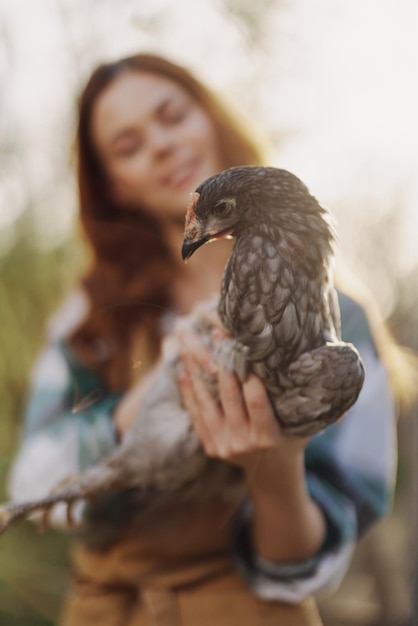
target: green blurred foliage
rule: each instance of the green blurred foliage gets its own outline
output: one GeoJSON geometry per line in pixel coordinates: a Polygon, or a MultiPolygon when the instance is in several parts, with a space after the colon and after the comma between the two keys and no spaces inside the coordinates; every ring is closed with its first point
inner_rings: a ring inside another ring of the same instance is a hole
{"type": "MultiPolygon", "coordinates": [[[[44,340],[46,321],[71,285],[82,264],[83,256],[80,245],[71,236],[65,243],[47,250],[40,248],[35,236],[30,213],[26,213],[15,226],[15,242],[0,259],[0,404],[2,411],[0,423],[0,493],[2,501],[7,498],[5,485],[10,464],[19,441],[30,369],[44,340]]],[[[51,626],[55,621],[67,580],[67,558],[69,539],[63,535],[49,530],[42,535],[34,525],[26,522],[0,538],[0,625],[5,626],[51,626]]]]}

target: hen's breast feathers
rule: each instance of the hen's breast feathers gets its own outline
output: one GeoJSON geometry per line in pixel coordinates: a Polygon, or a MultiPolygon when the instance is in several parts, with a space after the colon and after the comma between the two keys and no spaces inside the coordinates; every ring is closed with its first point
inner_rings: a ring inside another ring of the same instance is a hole
{"type": "Polygon", "coordinates": [[[251,362],[263,362],[270,368],[285,367],[301,353],[306,350],[316,348],[330,338],[330,332],[325,337],[325,331],[333,328],[333,322],[329,318],[328,294],[330,287],[326,280],[318,281],[309,278],[297,258],[292,259],[282,253],[279,234],[275,240],[266,234],[249,232],[238,240],[229,261],[223,278],[219,308],[219,312],[222,322],[234,338],[248,347],[248,357],[251,362]]]}

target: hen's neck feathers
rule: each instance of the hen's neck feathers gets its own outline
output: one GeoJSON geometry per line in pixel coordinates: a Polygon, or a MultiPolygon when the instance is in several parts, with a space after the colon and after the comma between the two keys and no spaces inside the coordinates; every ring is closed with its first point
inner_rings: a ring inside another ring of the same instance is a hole
{"type": "Polygon", "coordinates": [[[290,210],[287,214],[272,211],[267,219],[262,220],[262,211],[250,211],[254,215],[260,215],[260,222],[249,222],[244,218],[241,226],[236,233],[237,240],[242,246],[250,238],[259,237],[268,242],[280,257],[283,263],[287,263],[306,269],[310,275],[319,271],[322,275],[322,269],[328,270],[333,262],[336,237],[328,213],[321,207],[315,212],[305,213],[290,210]]]}

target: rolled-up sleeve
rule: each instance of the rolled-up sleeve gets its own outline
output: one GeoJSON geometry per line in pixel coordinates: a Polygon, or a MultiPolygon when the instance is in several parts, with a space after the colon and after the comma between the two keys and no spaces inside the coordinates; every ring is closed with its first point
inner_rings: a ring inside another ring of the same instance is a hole
{"type": "MultiPolygon", "coordinates": [[[[113,411],[120,398],[120,394],[109,393],[101,379],[93,372],[87,368],[71,353],[62,337],[51,336],[33,366],[29,387],[23,426],[23,436],[9,475],[8,488],[12,500],[16,502],[44,497],[62,481],[95,463],[109,453],[118,444],[113,419],[113,411]]],[[[52,522],[60,523],[59,506],[52,516],[52,522]]]]}

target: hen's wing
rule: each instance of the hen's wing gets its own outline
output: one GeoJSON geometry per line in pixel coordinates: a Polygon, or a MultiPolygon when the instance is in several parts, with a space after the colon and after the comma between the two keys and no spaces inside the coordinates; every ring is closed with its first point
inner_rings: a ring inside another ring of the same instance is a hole
{"type": "Polygon", "coordinates": [[[287,359],[295,346],[299,344],[302,332],[302,326],[294,300],[293,279],[283,261],[278,254],[275,245],[268,237],[254,236],[249,232],[238,241],[228,264],[223,278],[219,308],[220,319],[233,338],[221,352],[221,360],[238,374],[239,378],[243,381],[250,370],[255,371],[267,385],[275,383],[274,370],[287,359]]]}
{"type": "Polygon", "coordinates": [[[273,405],[284,432],[289,435],[306,436],[311,436],[321,431],[328,425],[340,419],[355,402],[363,385],[364,377],[364,366],[358,353],[352,344],[340,342],[326,344],[319,348],[302,354],[291,364],[285,374],[279,374],[279,380],[284,392],[276,396],[271,395],[273,405]]]}

